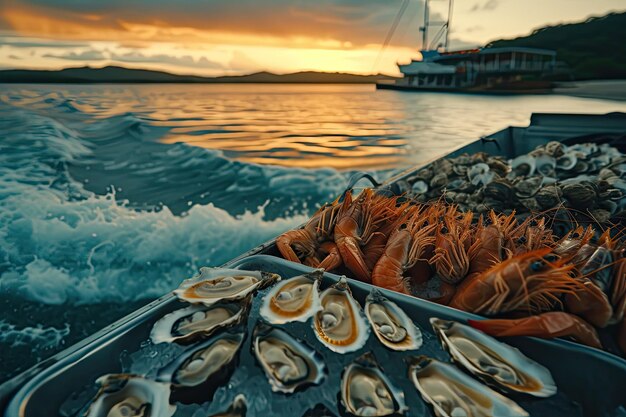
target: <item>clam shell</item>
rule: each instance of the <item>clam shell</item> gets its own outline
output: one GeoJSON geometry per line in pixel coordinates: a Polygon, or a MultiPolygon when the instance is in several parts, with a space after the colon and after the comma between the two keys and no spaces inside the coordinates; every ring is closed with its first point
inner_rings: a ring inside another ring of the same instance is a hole
{"type": "Polygon", "coordinates": [[[432,404],[436,415],[440,417],[454,417],[458,416],[477,417],[499,416],[516,417],[528,417],[528,413],[514,402],[475,380],[453,366],[424,356],[408,358],[409,368],[409,377],[426,402],[432,404]]]}
{"type": "Polygon", "coordinates": [[[174,386],[178,388],[184,387],[189,388],[196,387],[207,382],[214,388],[216,384],[229,374],[234,364],[245,336],[245,333],[232,333],[226,332],[213,337],[203,342],[189,347],[177,358],[157,373],[157,380],[164,382],[169,382],[174,386]]]}
{"type": "Polygon", "coordinates": [[[404,414],[408,409],[405,403],[404,394],[400,389],[394,387],[376,362],[374,356],[368,352],[357,359],[345,368],[342,375],[341,388],[341,403],[347,414],[354,416],[396,416],[404,414]]]}
{"type": "Polygon", "coordinates": [[[184,281],[173,293],[180,299],[192,303],[201,303],[208,306],[221,301],[233,301],[242,299],[258,290],[281,280],[280,275],[257,271],[246,271],[233,269],[213,268],[201,268],[198,276],[184,281]]]}
{"type": "Polygon", "coordinates": [[[96,383],[100,385],[100,389],[91,402],[87,409],[82,415],[86,417],[118,417],[148,415],[152,417],[170,417],[176,412],[176,406],[169,403],[170,395],[170,385],[146,379],[140,376],[129,374],[107,374],[97,379],[96,383]]]}
{"type": "Polygon", "coordinates": [[[370,330],[365,320],[360,306],[357,301],[353,298],[345,277],[342,277],[337,283],[324,291],[321,295],[322,310],[314,315],[313,326],[315,334],[319,341],[331,350],[337,353],[345,353],[355,351],[361,348],[368,339],[370,330]]]}
{"type": "Polygon", "coordinates": [[[556,394],[557,388],[551,374],[548,369],[522,354],[519,350],[501,342],[469,326],[456,322],[431,317],[430,321],[443,346],[450,354],[454,361],[487,383],[505,390],[526,393],[538,397],[548,397],[556,394]]]}
{"type": "Polygon", "coordinates": [[[245,319],[252,299],[249,297],[238,302],[232,303],[223,303],[215,304],[209,307],[199,304],[177,310],[164,316],[154,324],[150,336],[153,344],[174,342],[184,344],[209,337],[217,330],[235,325],[245,319]]]}
{"type": "Polygon", "coordinates": [[[317,270],[310,273],[288,279],[280,283],[271,289],[264,298],[260,310],[260,314],[264,319],[273,324],[282,324],[295,321],[304,322],[321,310],[321,306],[319,292],[319,287],[320,281],[323,276],[323,270],[317,270]]]}
{"type": "Polygon", "coordinates": [[[264,371],[274,392],[292,393],[309,385],[319,385],[324,378],[326,370],[322,357],[312,348],[280,329],[261,324],[255,328],[253,339],[253,351],[258,362],[264,371]]]}
{"type": "Polygon", "coordinates": [[[374,333],[381,343],[390,349],[398,351],[415,350],[420,348],[423,342],[422,332],[417,328],[413,322],[399,306],[382,295],[381,291],[374,288],[367,297],[364,310],[374,333]]]}
{"type": "Polygon", "coordinates": [[[238,394],[234,399],[232,403],[226,411],[211,415],[210,417],[245,417],[247,409],[247,402],[245,396],[242,394],[238,394]]]}

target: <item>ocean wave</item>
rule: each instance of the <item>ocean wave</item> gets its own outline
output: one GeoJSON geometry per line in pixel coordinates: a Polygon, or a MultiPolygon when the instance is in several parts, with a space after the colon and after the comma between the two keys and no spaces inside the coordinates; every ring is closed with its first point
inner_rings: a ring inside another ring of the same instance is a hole
{"type": "MultiPolygon", "coordinates": [[[[306,220],[306,212],[268,218],[266,211],[267,199],[260,205],[234,214],[211,203],[202,204],[186,201],[184,213],[174,213],[167,205],[140,210],[118,196],[115,189],[103,195],[93,193],[70,175],[67,166],[81,159],[97,157],[94,143],[81,138],[80,133],[57,120],[23,111],[14,111],[12,124],[4,120],[0,125],[6,135],[0,147],[0,286],[3,291],[45,304],[82,303],[113,301],[119,302],[157,297],[170,290],[202,266],[218,265],[306,220]]],[[[207,166],[201,159],[222,158],[218,152],[190,148],[186,145],[170,145],[162,159],[169,159],[179,169],[187,170],[196,165],[207,166]]],[[[296,197],[297,190],[286,185],[292,182],[302,189],[304,182],[314,183],[319,176],[285,172],[280,176],[270,167],[263,178],[281,181],[282,194],[296,197]]],[[[263,167],[223,161],[230,166],[236,166],[239,182],[229,182],[231,198],[241,200],[242,193],[250,193],[240,179],[245,179],[248,171],[256,176],[263,167]]],[[[260,195],[262,186],[250,184],[260,195]]]]}
{"type": "Polygon", "coordinates": [[[25,327],[21,328],[5,320],[0,320],[0,343],[8,344],[11,348],[17,348],[23,346],[30,346],[39,349],[53,349],[59,347],[64,339],[70,332],[70,327],[67,323],[63,328],[47,327],[39,324],[34,327],[25,327]]]}

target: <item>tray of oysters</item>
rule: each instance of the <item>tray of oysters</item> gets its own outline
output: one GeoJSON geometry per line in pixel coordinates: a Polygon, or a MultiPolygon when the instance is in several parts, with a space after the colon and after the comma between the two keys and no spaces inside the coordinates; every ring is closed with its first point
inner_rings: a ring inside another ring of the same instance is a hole
{"type": "MultiPolygon", "coordinates": [[[[465,324],[466,320],[476,316],[303,266],[262,254],[238,262],[232,269],[202,268],[199,274],[185,281],[174,291],[177,301],[149,324],[149,334],[136,349],[125,349],[120,355],[120,371],[101,375],[72,394],[61,407],[62,416],[191,416],[195,417],[306,416],[534,416],[621,415],[620,399],[593,398],[593,376],[614,365],[592,350],[562,341],[547,341],[531,338],[495,339],[465,324]],[[602,406],[604,413],[594,414],[602,406]]],[[[626,373],[624,365],[611,384],[623,385],[626,373]]]]}

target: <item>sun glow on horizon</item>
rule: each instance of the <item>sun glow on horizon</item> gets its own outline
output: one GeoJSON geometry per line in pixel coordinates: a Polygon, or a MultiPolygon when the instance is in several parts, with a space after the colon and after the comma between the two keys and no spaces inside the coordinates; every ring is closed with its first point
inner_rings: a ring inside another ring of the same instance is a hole
{"type": "MultiPolygon", "coordinates": [[[[109,65],[165,71],[178,74],[210,76],[247,74],[262,71],[280,74],[302,71],[310,71],[400,75],[396,63],[405,63],[419,56],[419,17],[423,10],[420,0],[412,1],[389,45],[381,55],[381,46],[402,0],[374,0],[356,4],[351,0],[322,0],[302,3],[285,0],[214,2],[200,3],[190,0],[180,0],[176,3],[163,0],[140,0],[136,2],[80,0],[5,0],[0,7],[0,68],[51,69],[85,66],[100,67],[109,65]]],[[[455,49],[476,46],[508,33],[514,34],[529,30],[537,17],[528,15],[518,2],[507,0],[488,1],[476,0],[471,4],[459,4],[455,11],[452,39],[455,49]],[[495,12],[500,18],[492,19],[495,12]]],[[[583,15],[589,6],[574,0],[566,11],[556,6],[565,0],[555,0],[544,6],[545,12],[561,18],[583,15]]],[[[613,5],[610,0],[598,0],[596,10],[601,6],[606,9],[613,5]]],[[[533,4],[543,0],[528,0],[533,4]]]]}

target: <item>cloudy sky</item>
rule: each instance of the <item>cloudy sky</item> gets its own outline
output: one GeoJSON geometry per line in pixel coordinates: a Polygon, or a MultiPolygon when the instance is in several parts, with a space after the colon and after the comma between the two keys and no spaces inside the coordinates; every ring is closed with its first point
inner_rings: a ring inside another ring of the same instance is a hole
{"type": "MultiPolygon", "coordinates": [[[[237,74],[265,70],[281,73],[305,70],[397,73],[395,63],[409,61],[421,46],[418,28],[422,21],[423,7],[421,0],[410,0],[396,31],[384,53],[380,54],[381,46],[404,0],[56,0],[0,0],[0,68],[39,68],[52,69],[89,64],[93,66],[116,64],[129,67],[159,69],[179,73],[210,75],[237,74]]],[[[589,17],[626,9],[622,0],[455,0],[452,24],[452,46],[459,48],[481,45],[491,40],[528,34],[535,28],[550,24],[579,21],[589,17]]],[[[432,1],[432,14],[444,12],[447,0],[432,1]]]]}

